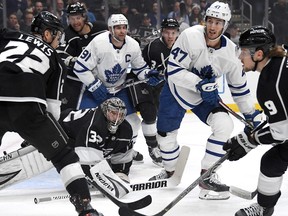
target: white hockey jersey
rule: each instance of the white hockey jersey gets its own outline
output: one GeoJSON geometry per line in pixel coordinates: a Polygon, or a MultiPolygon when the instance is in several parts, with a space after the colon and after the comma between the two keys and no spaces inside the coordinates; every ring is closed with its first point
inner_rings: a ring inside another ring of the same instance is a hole
{"type": "Polygon", "coordinates": [[[78,58],[74,67],[74,72],[85,85],[88,86],[95,81],[95,78],[101,80],[105,87],[109,88],[119,86],[125,82],[127,74],[127,69],[131,66],[132,71],[137,75],[140,80],[145,79],[145,74],[150,70],[146,63],[142,57],[141,50],[138,42],[129,36],[126,36],[124,45],[119,49],[114,47],[111,41],[111,37],[110,32],[105,32],[95,37],[82,52],[78,58]]]}
{"type": "Polygon", "coordinates": [[[205,27],[200,25],[196,25],[187,29],[180,34],[173,47],[169,58],[167,74],[169,87],[173,95],[181,106],[186,109],[193,109],[194,107],[202,102],[201,93],[197,90],[196,86],[203,78],[206,72],[211,73],[218,78],[225,75],[229,87],[234,100],[242,113],[250,113],[254,112],[254,106],[247,83],[246,76],[242,69],[242,63],[238,58],[239,52],[238,47],[230,40],[224,36],[221,37],[221,47],[218,49],[207,47],[204,35],[205,27]]]}

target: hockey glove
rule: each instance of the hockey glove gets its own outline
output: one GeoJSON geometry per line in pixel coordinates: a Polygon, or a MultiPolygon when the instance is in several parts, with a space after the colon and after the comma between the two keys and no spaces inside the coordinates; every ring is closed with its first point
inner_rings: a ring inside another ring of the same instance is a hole
{"type": "Polygon", "coordinates": [[[149,78],[147,82],[149,85],[154,86],[158,85],[158,84],[164,79],[159,76],[159,71],[155,70],[151,70],[146,74],[145,78],[149,78]]]}
{"type": "Polygon", "coordinates": [[[227,151],[230,150],[228,160],[233,161],[238,160],[246,155],[250,150],[254,149],[258,145],[252,137],[248,133],[244,132],[241,133],[233,137],[226,142],[223,146],[223,150],[227,151]]]}
{"type": "Polygon", "coordinates": [[[69,68],[73,69],[74,65],[77,60],[77,57],[69,56],[64,60],[65,65],[69,68]]]}
{"type": "Polygon", "coordinates": [[[90,91],[97,102],[102,103],[105,99],[106,101],[107,97],[108,93],[109,93],[107,89],[100,80],[97,79],[87,87],[88,91],[90,91]]]}
{"type": "Polygon", "coordinates": [[[243,114],[246,120],[251,123],[253,124],[254,128],[258,126],[261,123],[263,115],[262,117],[262,111],[258,110],[255,110],[255,112],[251,114],[243,114]]]}
{"type": "Polygon", "coordinates": [[[212,105],[216,104],[217,103],[219,99],[218,98],[218,92],[216,78],[215,76],[210,79],[206,78],[200,81],[196,86],[196,88],[200,91],[201,95],[203,101],[208,103],[212,105]]]}

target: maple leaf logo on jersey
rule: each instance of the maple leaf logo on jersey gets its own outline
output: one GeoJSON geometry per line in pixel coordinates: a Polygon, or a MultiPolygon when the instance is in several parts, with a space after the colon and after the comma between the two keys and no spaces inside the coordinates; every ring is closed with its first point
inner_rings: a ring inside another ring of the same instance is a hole
{"type": "Polygon", "coordinates": [[[117,82],[121,77],[124,73],[125,71],[126,70],[121,68],[120,64],[116,64],[112,69],[112,71],[108,70],[105,70],[104,72],[106,76],[107,79],[105,80],[109,83],[113,84],[117,82]]]}
{"type": "Polygon", "coordinates": [[[197,75],[201,78],[203,79],[207,78],[210,79],[213,75],[213,70],[211,66],[212,65],[209,65],[202,67],[199,72],[196,68],[193,67],[192,70],[192,72],[197,75]]]}

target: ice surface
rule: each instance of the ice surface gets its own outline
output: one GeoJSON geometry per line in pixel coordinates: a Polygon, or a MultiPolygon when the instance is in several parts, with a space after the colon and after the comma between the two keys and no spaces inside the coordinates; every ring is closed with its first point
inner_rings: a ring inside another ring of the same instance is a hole
{"type": "MultiPolygon", "coordinates": [[[[68,200],[54,201],[44,202],[36,205],[33,201],[35,197],[43,197],[60,194],[61,195],[66,194],[64,188],[58,175],[54,169],[53,169],[38,176],[6,188],[0,191],[0,216],[13,216],[66,216],[77,215],[73,207],[68,200]]],[[[191,148],[190,155],[181,184],[175,188],[157,189],[143,191],[133,192],[121,199],[124,201],[132,201],[149,194],[152,196],[152,204],[145,208],[139,211],[148,215],[154,215],[167,205],[196,179],[199,177],[201,160],[204,154],[206,139],[211,133],[210,128],[198,120],[194,114],[186,114],[179,131],[178,140],[180,145],[186,145],[191,148]]],[[[223,201],[205,201],[198,198],[199,189],[197,186],[185,197],[169,211],[164,215],[171,216],[233,216],[238,209],[249,206],[257,200],[245,200],[231,195],[230,199],[223,201]]],[[[261,146],[252,151],[245,157],[239,161],[235,162],[225,161],[218,172],[222,182],[231,185],[237,186],[250,191],[256,189],[258,178],[260,160],[261,156],[270,146],[261,146]]],[[[143,135],[139,130],[139,136],[136,144],[135,149],[140,151],[144,156],[144,164],[136,164],[132,166],[130,176],[131,183],[142,182],[149,179],[153,175],[158,173],[162,170],[151,162],[143,135]]],[[[106,216],[118,216],[118,207],[106,198],[94,196],[92,203],[95,208],[106,216]]],[[[287,216],[287,212],[288,190],[287,177],[283,179],[282,194],[275,209],[274,216],[287,216]]],[[[7,152],[19,148],[21,141],[17,134],[9,133],[4,137],[0,151],[1,153],[6,150],[7,152]]],[[[237,120],[234,119],[235,126],[233,134],[235,134],[243,129],[243,124],[237,120]]]]}

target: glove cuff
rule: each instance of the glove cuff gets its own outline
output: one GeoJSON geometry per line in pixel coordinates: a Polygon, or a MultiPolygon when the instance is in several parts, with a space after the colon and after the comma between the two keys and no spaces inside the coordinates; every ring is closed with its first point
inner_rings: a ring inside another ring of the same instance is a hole
{"type": "Polygon", "coordinates": [[[102,85],[102,82],[99,80],[97,79],[87,87],[88,91],[93,92],[102,85]]]}

